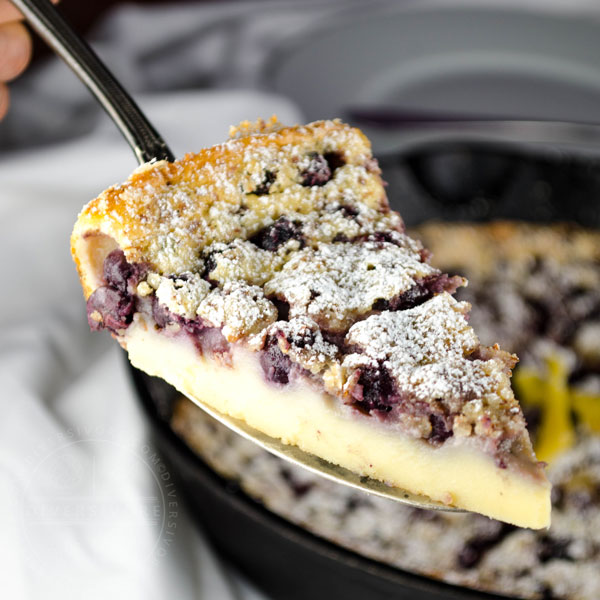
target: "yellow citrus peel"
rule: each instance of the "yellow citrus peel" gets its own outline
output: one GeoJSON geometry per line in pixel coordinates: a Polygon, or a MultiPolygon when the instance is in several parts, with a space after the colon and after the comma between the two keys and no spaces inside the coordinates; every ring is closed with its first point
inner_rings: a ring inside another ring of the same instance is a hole
{"type": "Polygon", "coordinates": [[[518,397],[525,406],[535,406],[541,408],[541,423],[536,435],[535,450],[539,460],[550,462],[563,451],[571,447],[575,441],[575,426],[572,416],[573,411],[581,423],[593,431],[600,432],[600,396],[579,390],[568,385],[569,372],[564,360],[556,354],[552,354],[545,358],[543,371],[528,367],[522,367],[516,370],[513,380],[518,397]]]}

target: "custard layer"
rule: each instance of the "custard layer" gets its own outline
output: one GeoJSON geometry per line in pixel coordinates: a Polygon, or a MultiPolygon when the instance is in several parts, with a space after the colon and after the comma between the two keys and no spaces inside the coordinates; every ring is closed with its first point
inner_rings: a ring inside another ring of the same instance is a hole
{"type": "Polygon", "coordinates": [[[517,525],[537,529],[550,525],[550,485],[544,477],[542,467],[523,464],[504,469],[498,467],[492,457],[458,440],[452,440],[439,447],[409,436],[371,417],[361,415],[331,396],[317,391],[307,384],[296,383],[281,387],[265,382],[256,354],[239,347],[233,350],[232,366],[226,366],[211,358],[202,356],[190,341],[183,337],[169,337],[159,333],[138,314],[121,341],[128,351],[132,364],[149,374],[161,377],[183,393],[200,399],[221,412],[242,420],[260,431],[355,472],[448,504],[517,525]]]}

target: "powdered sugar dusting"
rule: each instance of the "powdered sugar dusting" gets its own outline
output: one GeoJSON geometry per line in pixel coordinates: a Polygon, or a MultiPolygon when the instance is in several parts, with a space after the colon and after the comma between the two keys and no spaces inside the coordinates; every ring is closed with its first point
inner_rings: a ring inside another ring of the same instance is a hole
{"type": "Polygon", "coordinates": [[[486,374],[481,360],[470,360],[466,357],[480,345],[478,339],[464,317],[469,304],[456,302],[448,293],[441,293],[422,305],[404,311],[386,312],[371,317],[352,326],[346,338],[346,343],[359,348],[361,352],[346,356],[343,363],[344,369],[354,369],[366,366],[383,365],[395,380],[399,390],[415,396],[420,400],[430,402],[444,399],[448,401],[461,401],[466,397],[480,397],[493,391],[497,384],[494,377],[486,374]]]}
{"type": "Polygon", "coordinates": [[[211,291],[200,304],[197,311],[198,316],[205,322],[215,327],[221,327],[223,335],[231,342],[257,333],[276,320],[277,312],[274,305],[264,297],[262,289],[256,286],[250,286],[241,282],[226,282],[222,288],[216,288],[211,291]]]}
{"type": "Polygon", "coordinates": [[[209,292],[211,286],[196,273],[193,274],[184,274],[177,278],[171,278],[149,275],[148,280],[152,287],[156,287],[156,297],[160,303],[164,305],[173,313],[188,319],[194,319],[199,305],[209,292]]]}
{"type": "Polygon", "coordinates": [[[290,303],[290,316],[306,315],[334,330],[342,330],[351,324],[358,315],[368,313],[378,299],[390,299],[406,291],[415,284],[415,280],[438,272],[434,268],[420,260],[420,256],[410,248],[387,243],[366,242],[359,244],[334,244],[318,243],[316,250],[307,248],[296,253],[271,280],[265,284],[265,292],[279,297],[290,303]]]}
{"type": "Polygon", "coordinates": [[[456,301],[448,293],[442,293],[420,306],[400,312],[384,312],[357,323],[351,327],[346,337],[348,343],[360,347],[364,355],[380,361],[392,358],[399,364],[424,364],[443,361],[449,357],[462,357],[471,352],[479,345],[477,337],[466,321],[465,316],[470,306],[466,303],[456,301]]]}
{"type": "MultiPolygon", "coordinates": [[[[362,368],[375,369],[385,368],[393,380],[398,395],[415,399],[430,406],[431,414],[439,414],[450,419],[449,425],[456,435],[467,436],[474,434],[496,441],[504,436],[514,438],[523,434],[524,427],[520,410],[512,394],[502,361],[496,358],[486,360],[474,359],[469,356],[479,348],[479,340],[464,318],[470,305],[455,300],[445,292],[412,309],[375,315],[353,325],[346,336],[346,343],[359,350],[344,357],[342,367],[347,373],[346,393],[351,394],[362,368]]],[[[429,419],[429,411],[422,416],[429,419]]]]}
{"type": "Polygon", "coordinates": [[[262,285],[272,276],[275,270],[281,267],[288,251],[299,247],[298,241],[290,240],[286,247],[276,253],[264,250],[247,240],[237,239],[228,244],[222,243],[211,244],[204,252],[204,256],[212,256],[213,267],[208,274],[211,280],[219,282],[232,281],[245,281],[250,284],[257,285],[262,285]]]}
{"type": "Polygon", "coordinates": [[[305,316],[301,316],[285,321],[279,321],[270,326],[265,333],[270,336],[275,336],[283,353],[288,355],[291,359],[313,373],[318,373],[335,360],[340,352],[337,346],[326,341],[317,323],[305,316]]]}

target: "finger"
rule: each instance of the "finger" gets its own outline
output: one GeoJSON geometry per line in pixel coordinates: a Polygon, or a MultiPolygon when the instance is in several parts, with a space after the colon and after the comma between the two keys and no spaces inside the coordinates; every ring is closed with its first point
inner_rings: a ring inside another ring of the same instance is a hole
{"type": "Polygon", "coordinates": [[[0,0],[0,23],[4,22],[15,21],[21,19],[22,17],[21,13],[16,9],[12,3],[5,0],[0,0]]]}
{"type": "Polygon", "coordinates": [[[9,104],[9,96],[8,87],[4,84],[0,82],[0,120],[5,116],[8,110],[9,104]]]}
{"type": "MultiPolygon", "coordinates": [[[[16,9],[12,3],[7,0],[0,0],[0,23],[8,22],[13,21],[20,20],[22,17],[21,13],[16,9]]],[[[60,0],[52,0],[53,3],[56,3],[60,0]]]]}
{"type": "Polygon", "coordinates": [[[21,73],[27,65],[31,56],[32,46],[31,39],[25,27],[19,23],[6,23],[0,26],[0,81],[9,81],[21,73]]]}

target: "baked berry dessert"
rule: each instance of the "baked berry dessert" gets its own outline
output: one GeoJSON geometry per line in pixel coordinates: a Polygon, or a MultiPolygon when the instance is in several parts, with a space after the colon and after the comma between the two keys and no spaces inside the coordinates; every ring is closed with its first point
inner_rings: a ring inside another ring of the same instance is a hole
{"type": "Polygon", "coordinates": [[[260,431],[348,469],[441,502],[530,528],[547,527],[550,515],[550,486],[532,450],[521,410],[510,387],[510,374],[517,358],[495,346],[482,346],[466,318],[470,305],[451,296],[465,281],[431,266],[427,249],[406,234],[400,215],[390,210],[378,167],[363,133],[338,121],[323,121],[300,127],[284,128],[274,121],[234,127],[230,141],[172,163],[161,162],[141,166],[125,184],[110,188],[84,208],[73,230],[72,250],[87,300],[88,321],[92,329],[108,329],[127,350],[132,364],[150,374],[158,375],[189,396],[200,398],[220,412],[240,419],[260,431]]]}
{"type": "Polygon", "coordinates": [[[537,456],[548,461],[548,476],[552,484],[552,523],[549,529],[529,531],[477,515],[416,510],[384,499],[361,494],[300,469],[260,449],[224,427],[183,397],[176,402],[170,425],[204,461],[225,478],[236,481],[243,491],[272,511],[315,534],[375,560],[452,583],[512,597],[545,600],[598,600],[600,593],[600,232],[571,226],[500,222],[489,224],[445,223],[427,224],[412,232],[432,250],[434,266],[468,276],[469,286],[456,291],[460,299],[474,302],[470,318],[484,342],[500,339],[507,349],[522,357],[514,372],[515,389],[523,406],[537,456]]]}

